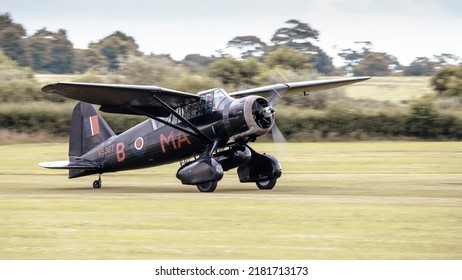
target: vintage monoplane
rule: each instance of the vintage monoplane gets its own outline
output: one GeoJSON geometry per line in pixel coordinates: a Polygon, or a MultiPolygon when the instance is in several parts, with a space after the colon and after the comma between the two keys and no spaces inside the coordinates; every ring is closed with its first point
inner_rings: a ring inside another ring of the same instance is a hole
{"type": "Polygon", "coordinates": [[[236,168],[240,182],[254,182],[259,189],[272,189],[283,172],[277,159],[267,154],[258,153],[247,144],[273,130],[273,135],[281,135],[276,125],[274,104],[283,96],[298,94],[302,96],[314,91],[325,90],[366,80],[371,77],[350,78],[283,83],[227,93],[222,89],[216,88],[194,94],[153,86],[83,83],[55,83],[43,87],[42,92],[55,94],[81,101],[76,104],[72,115],[69,140],[69,160],[39,163],[42,167],[69,170],[69,178],[99,174],[98,179],[93,182],[93,188],[101,188],[101,174],[111,172],[156,166],[181,161],[181,166],[175,175],[185,185],[196,185],[200,192],[214,192],[225,171],[236,168]],[[100,105],[99,110],[110,113],[144,115],[147,120],[117,136],[91,104],[100,105]]]}

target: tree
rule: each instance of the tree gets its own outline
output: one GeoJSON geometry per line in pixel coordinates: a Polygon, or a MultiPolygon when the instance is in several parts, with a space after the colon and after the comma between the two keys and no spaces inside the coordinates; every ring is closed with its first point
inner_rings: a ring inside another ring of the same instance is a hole
{"type": "Polygon", "coordinates": [[[462,96],[462,65],[457,66],[447,66],[442,68],[432,77],[431,82],[433,89],[437,92],[439,96],[445,97],[458,96],[462,96]]]}
{"type": "Polygon", "coordinates": [[[340,53],[337,54],[344,60],[346,66],[345,67],[347,73],[352,73],[353,69],[363,58],[365,53],[371,51],[372,47],[372,43],[369,41],[356,41],[355,43],[354,41],[355,47],[347,48],[342,49],[340,53]]]}
{"type": "Polygon", "coordinates": [[[242,78],[242,82],[248,85],[257,85],[257,81],[256,83],[255,78],[256,77],[261,73],[261,68],[260,64],[256,58],[252,57],[251,57],[239,62],[240,63],[240,69],[239,73],[242,78]]]}
{"type": "Polygon", "coordinates": [[[365,53],[362,59],[353,69],[353,74],[356,76],[387,76],[391,74],[393,68],[399,68],[399,63],[395,57],[390,55],[386,53],[374,52],[370,51],[365,53]]]}
{"type": "Polygon", "coordinates": [[[19,102],[28,100],[37,100],[45,96],[42,94],[38,94],[38,87],[34,79],[34,75],[30,68],[21,67],[18,62],[13,60],[4,54],[2,50],[0,50],[0,102],[19,102]]]}
{"type": "Polygon", "coordinates": [[[153,55],[147,56],[143,56],[129,55],[129,56],[122,58],[119,65],[119,69],[117,73],[123,76],[126,83],[150,85],[155,84],[160,85],[165,78],[170,76],[177,77],[180,75],[180,71],[177,65],[170,58],[163,56],[157,56],[153,55]]]}
{"type": "Polygon", "coordinates": [[[462,62],[462,58],[458,56],[451,54],[447,53],[443,53],[439,55],[434,55],[434,61],[436,61],[438,66],[440,66],[457,65],[461,63],[462,62]]]}
{"type": "Polygon", "coordinates": [[[238,36],[234,38],[227,43],[227,48],[232,49],[236,49],[239,53],[239,57],[243,58],[254,57],[259,57],[263,56],[265,47],[268,46],[261,39],[255,36],[249,35],[247,36],[238,36]]]}
{"type": "Polygon", "coordinates": [[[17,61],[13,60],[4,54],[4,52],[0,50],[0,83],[1,83],[13,80],[32,80],[34,77],[33,72],[29,69],[20,66],[17,61]]]}
{"type": "Polygon", "coordinates": [[[221,80],[224,85],[234,84],[235,86],[239,85],[241,81],[241,77],[239,71],[240,66],[239,61],[233,58],[229,57],[225,57],[217,60],[209,65],[208,71],[211,77],[215,77],[221,80]]]}
{"type": "Polygon", "coordinates": [[[240,61],[230,57],[226,57],[217,60],[210,65],[208,71],[210,76],[220,79],[223,84],[228,85],[233,85],[238,88],[242,83],[252,85],[258,84],[255,80],[257,76],[261,73],[261,69],[258,61],[254,58],[249,58],[245,60],[240,61]]]}
{"type": "Polygon", "coordinates": [[[345,68],[347,75],[352,73],[356,76],[368,75],[379,76],[388,76],[393,72],[401,69],[402,68],[396,57],[384,52],[376,52],[372,51],[374,45],[369,41],[354,41],[355,47],[343,49],[338,54],[344,61],[346,65],[345,68]]]}
{"type": "Polygon", "coordinates": [[[309,61],[309,55],[305,53],[297,51],[287,46],[277,47],[273,52],[269,53],[265,59],[267,66],[271,68],[281,67],[293,70],[298,70],[311,68],[311,66],[308,61],[309,61]]]}
{"type": "Polygon", "coordinates": [[[169,76],[162,82],[162,86],[169,88],[174,88],[180,91],[193,93],[202,91],[207,89],[214,88],[222,86],[221,85],[218,80],[212,78],[208,76],[201,75],[197,75],[186,72],[182,72],[178,77],[178,75],[174,76],[169,76]]]}
{"type": "Polygon", "coordinates": [[[437,64],[433,61],[427,57],[417,57],[409,66],[405,67],[403,72],[405,76],[429,76],[433,75],[434,72],[437,64]]]}
{"type": "Polygon", "coordinates": [[[431,100],[425,99],[421,99],[414,102],[411,106],[410,111],[410,115],[406,123],[408,134],[421,138],[434,138],[440,133],[437,131],[438,112],[434,104],[431,100]]]}
{"type": "Polygon", "coordinates": [[[25,41],[29,55],[29,60],[28,64],[36,71],[44,71],[54,73],[69,73],[73,72],[74,55],[73,44],[68,40],[66,30],[61,29],[57,32],[48,31],[46,28],[42,28],[33,35],[25,39],[25,41]]]}
{"type": "Polygon", "coordinates": [[[97,54],[101,55],[107,59],[108,70],[113,71],[117,70],[119,67],[119,63],[121,59],[130,55],[139,56],[143,54],[139,51],[139,47],[136,43],[133,37],[127,35],[119,31],[117,31],[112,34],[102,39],[96,43],[89,43],[89,49],[93,50],[97,54]]]}
{"type": "Polygon", "coordinates": [[[451,54],[444,53],[439,55],[435,55],[431,58],[425,57],[418,57],[408,66],[404,68],[404,74],[407,76],[432,76],[436,70],[446,66],[452,66],[450,65],[456,66],[461,62],[461,58],[455,55],[451,54]]]}
{"type": "Polygon", "coordinates": [[[107,63],[104,56],[101,55],[90,49],[74,49],[74,72],[80,73],[84,73],[88,70],[97,70],[99,67],[103,69],[107,69],[107,63]]]}
{"type": "Polygon", "coordinates": [[[310,52],[313,45],[311,41],[314,40],[318,41],[319,32],[307,24],[294,19],[286,21],[289,26],[278,29],[272,37],[271,41],[274,45],[279,46],[284,45],[292,47],[294,49],[305,52],[310,52]]]}
{"type": "Polygon", "coordinates": [[[204,73],[209,65],[217,59],[215,57],[211,57],[205,56],[198,54],[189,54],[187,55],[186,55],[182,62],[182,63],[191,73],[195,74],[204,73]]]}
{"type": "Polygon", "coordinates": [[[309,56],[308,63],[315,66],[317,71],[320,73],[325,74],[332,74],[335,69],[334,65],[333,64],[332,58],[327,55],[322,49],[317,46],[313,46],[313,50],[311,55],[309,56]]]}
{"type": "Polygon", "coordinates": [[[216,58],[204,56],[199,54],[189,54],[187,55],[186,55],[183,61],[186,62],[190,62],[203,66],[207,66],[211,64],[215,59],[216,58]]]}
{"type": "Polygon", "coordinates": [[[297,51],[310,54],[308,62],[314,65],[317,71],[323,74],[330,74],[334,69],[332,59],[320,48],[313,43],[313,41],[317,41],[319,36],[319,32],[306,23],[293,19],[286,22],[289,26],[278,29],[272,37],[271,42],[276,46],[287,46],[297,51]]]}
{"type": "Polygon", "coordinates": [[[26,32],[22,25],[13,22],[9,13],[4,14],[0,14],[0,49],[2,49],[6,56],[16,61],[18,61],[21,66],[27,65],[26,54],[24,45],[22,40],[26,33],[26,32]]]}

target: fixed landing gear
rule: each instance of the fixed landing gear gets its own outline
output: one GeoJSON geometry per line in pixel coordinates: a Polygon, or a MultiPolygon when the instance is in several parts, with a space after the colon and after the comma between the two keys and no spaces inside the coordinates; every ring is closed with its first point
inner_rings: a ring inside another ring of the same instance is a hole
{"type": "Polygon", "coordinates": [[[239,167],[237,171],[241,183],[250,182],[255,182],[257,186],[260,190],[270,190],[274,188],[277,182],[277,179],[281,176],[282,172],[281,166],[276,158],[267,154],[262,154],[258,153],[249,147],[246,147],[251,150],[252,154],[250,161],[246,164],[239,167]]]}
{"type": "Polygon", "coordinates": [[[100,189],[102,186],[101,174],[99,174],[99,177],[97,181],[96,179],[93,183],[93,188],[96,189],[100,189]]]}
{"type": "Polygon", "coordinates": [[[217,186],[218,182],[216,181],[211,181],[207,182],[199,184],[196,185],[199,191],[202,192],[214,192],[217,186]]]}
{"type": "Polygon", "coordinates": [[[181,166],[176,175],[178,179],[181,179],[182,184],[189,185],[196,185],[197,189],[201,192],[214,192],[217,186],[217,182],[222,179],[224,170],[221,164],[215,159],[212,156],[218,145],[218,140],[214,140],[213,143],[209,144],[206,148],[202,155],[197,159],[181,166]]]}

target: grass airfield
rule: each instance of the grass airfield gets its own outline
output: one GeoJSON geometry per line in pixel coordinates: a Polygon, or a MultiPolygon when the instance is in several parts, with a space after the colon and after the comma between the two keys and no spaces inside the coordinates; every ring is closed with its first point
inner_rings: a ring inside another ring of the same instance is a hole
{"type": "Polygon", "coordinates": [[[103,188],[99,190],[92,189],[93,176],[69,180],[65,171],[43,169],[37,166],[37,162],[67,159],[67,144],[0,145],[0,259],[354,259],[462,259],[462,142],[354,142],[349,143],[305,143],[289,144],[276,151],[273,144],[252,144],[256,150],[270,152],[279,158],[283,167],[283,176],[273,191],[259,191],[254,184],[240,184],[234,171],[227,172],[214,193],[199,193],[195,187],[181,185],[175,177],[178,164],[133,171],[103,175],[103,188]]]}

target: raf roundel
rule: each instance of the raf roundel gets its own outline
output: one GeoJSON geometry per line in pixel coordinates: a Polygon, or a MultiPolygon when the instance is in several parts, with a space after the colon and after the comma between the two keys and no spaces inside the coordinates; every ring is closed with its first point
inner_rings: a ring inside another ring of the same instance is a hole
{"type": "Polygon", "coordinates": [[[134,145],[135,149],[139,151],[140,150],[142,149],[144,145],[144,141],[142,137],[138,137],[135,141],[134,145]]]}

